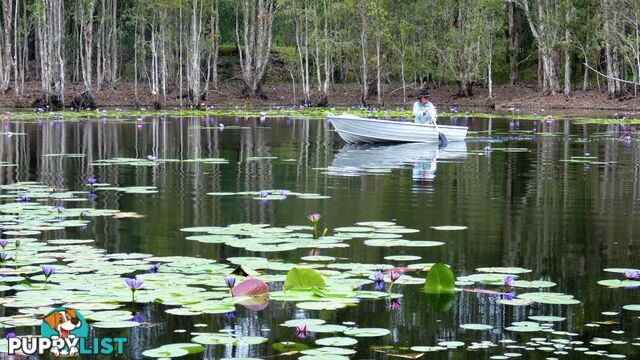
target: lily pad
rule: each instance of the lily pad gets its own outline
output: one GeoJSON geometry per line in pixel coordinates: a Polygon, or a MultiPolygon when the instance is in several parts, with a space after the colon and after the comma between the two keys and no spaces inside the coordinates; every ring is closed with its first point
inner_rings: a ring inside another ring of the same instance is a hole
{"type": "Polygon", "coordinates": [[[329,346],[333,347],[338,346],[351,346],[357,344],[358,342],[357,340],[349,337],[330,337],[328,338],[324,338],[316,340],[315,344],[322,346],[329,346]]]}
{"type": "Polygon", "coordinates": [[[388,329],[380,328],[353,328],[344,331],[343,333],[348,336],[361,337],[377,337],[389,335],[390,331],[388,329]]]}

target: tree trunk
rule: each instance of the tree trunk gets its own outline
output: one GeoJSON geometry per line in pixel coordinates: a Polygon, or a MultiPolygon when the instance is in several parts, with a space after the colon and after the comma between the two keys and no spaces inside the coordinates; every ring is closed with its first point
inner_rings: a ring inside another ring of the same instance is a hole
{"type": "Polygon", "coordinates": [[[189,60],[189,65],[187,69],[188,96],[190,105],[193,106],[198,104],[201,96],[200,81],[200,46],[202,15],[202,1],[196,0],[192,0],[191,26],[190,31],[189,60]]]}
{"type": "MultiPolygon", "coordinates": [[[[14,82],[14,92],[16,97],[20,97],[22,93],[20,89],[19,82],[19,73],[20,65],[18,56],[19,52],[19,48],[20,38],[18,34],[18,17],[20,0],[17,0],[14,10],[14,22],[13,26],[14,34],[14,52],[13,56],[14,82]]],[[[20,102],[20,100],[17,101],[20,102]]]]}
{"type": "Polygon", "coordinates": [[[327,0],[323,0],[324,8],[324,40],[323,44],[324,56],[324,78],[321,89],[320,94],[320,100],[318,103],[319,106],[328,106],[328,94],[329,86],[331,79],[332,69],[331,58],[329,48],[330,48],[329,29],[328,20],[329,16],[327,4],[327,0]]]}
{"type": "Polygon", "coordinates": [[[492,38],[490,38],[488,49],[487,60],[487,73],[488,91],[488,95],[489,99],[493,99],[493,90],[492,69],[493,44],[492,38]]]}
{"type": "Polygon", "coordinates": [[[210,55],[212,59],[212,80],[214,89],[218,89],[218,71],[219,43],[220,39],[219,32],[219,0],[212,0],[211,30],[212,44],[212,49],[210,55]]]}
{"type": "Polygon", "coordinates": [[[41,81],[43,96],[42,101],[33,105],[38,105],[47,106],[51,109],[61,109],[64,105],[65,77],[63,53],[62,49],[63,27],[63,0],[40,0],[42,5],[42,12],[37,27],[37,32],[36,34],[39,50],[41,77],[41,81]]]}
{"type": "Polygon", "coordinates": [[[260,90],[260,86],[269,61],[272,42],[272,26],[276,10],[276,6],[274,0],[238,0],[236,8],[236,39],[240,57],[240,61],[242,72],[242,76],[245,86],[243,93],[250,97],[263,96],[260,90]],[[242,9],[242,14],[243,30],[241,35],[239,24],[240,20],[239,9],[242,9]]]}
{"type": "Polygon", "coordinates": [[[92,85],[92,70],[93,64],[92,60],[93,42],[93,17],[95,5],[94,0],[85,0],[80,2],[80,15],[81,37],[80,55],[81,57],[81,68],[83,83],[86,91],[90,92],[92,85]]]}
{"type": "MultiPolygon", "coordinates": [[[[570,33],[567,25],[565,28],[564,59],[565,60],[564,73],[564,94],[567,98],[571,95],[571,68],[570,37],[570,33]]],[[[565,18],[566,24],[569,24],[571,17],[571,10],[566,10],[565,18]]]]}
{"type": "Polygon", "coordinates": [[[3,28],[0,40],[1,49],[0,50],[0,93],[5,93],[9,87],[11,76],[12,64],[13,60],[12,53],[12,41],[11,37],[12,33],[12,28],[14,24],[13,18],[14,14],[13,6],[14,0],[3,0],[2,10],[3,14],[2,22],[3,28]]]}
{"type": "Polygon", "coordinates": [[[508,7],[508,26],[509,48],[509,52],[510,80],[510,85],[515,85],[517,78],[517,67],[518,39],[518,34],[516,28],[515,9],[516,7],[515,0],[509,0],[507,5],[508,7]]]}
{"type": "Polygon", "coordinates": [[[530,0],[519,0],[520,3],[524,10],[533,36],[537,43],[539,51],[539,71],[542,67],[542,83],[543,93],[547,95],[552,94],[557,94],[560,90],[560,82],[559,78],[560,68],[560,57],[557,45],[561,28],[560,19],[564,20],[564,17],[558,18],[559,10],[560,12],[559,2],[548,0],[536,1],[532,3],[537,7],[531,10],[529,3],[530,0]]]}
{"type": "Polygon", "coordinates": [[[305,105],[309,104],[310,100],[310,95],[308,67],[308,48],[306,32],[307,27],[300,24],[300,19],[295,19],[295,29],[296,47],[298,56],[299,64],[299,68],[301,83],[303,99],[303,104],[305,105]],[[306,31],[305,32],[304,38],[301,34],[302,31],[306,31]]]}
{"type": "Polygon", "coordinates": [[[368,95],[369,90],[368,87],[368,69],[367,38],[366,3],[361,8],[361,31],[360,35],[361,51],[362,58],[361,79],[362,84],[361,85],[361,104],[366,106],[366,102],[368,95]]]}
{"type": "Polygon", "coordinates": [[[457,96],[463,98],[470,97],[473,95],[472,86],[471,82],[468,80],[458,80],[459,89],[458,90],[457,96]]]}
{"type": "Polygon", "coordinates": [[[618,64],[619,60],[618,51],[617,45],[612,44],[608,39],[605,43],[606,73],[607,73],[607,93],[610,98],[619,98],[622,94],[622,89],[620,81],[618,80],[620,77],[620,73],[618,64]]]}
{"type": "Polygon", "coordinates": [[[376,70],[377,92],[377,102],[378,106],[382,106],[383,104],[381,73],[381,34],[377,33],[376,36],[376,70]]]}

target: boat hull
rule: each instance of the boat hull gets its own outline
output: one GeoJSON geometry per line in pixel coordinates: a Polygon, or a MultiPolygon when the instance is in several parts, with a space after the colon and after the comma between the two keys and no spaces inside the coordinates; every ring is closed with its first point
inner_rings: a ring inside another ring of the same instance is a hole
{"type": "Polygon", "coordinates": [[[348,143],[391,143],[414,142],[423,143],[438,142],[438,133],[443,132],[449,142],[464,141],[468,128],[461,126],[438,125],[437,127],[431,124],[418,124],[411,122],[405,122],[364,118],[347,114],[341,115],[330,115],[327,117],[342,139],[348,143]]]}

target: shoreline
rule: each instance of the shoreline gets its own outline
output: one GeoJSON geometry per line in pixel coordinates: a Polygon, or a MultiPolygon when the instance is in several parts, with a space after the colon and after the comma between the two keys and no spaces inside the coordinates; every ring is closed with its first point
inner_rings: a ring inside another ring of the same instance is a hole
{"type": "MultiPolygon", "coordinates": [[[[253,109],[243,108],[215,108],[201,109],[171,109],[157,110],[103,109],[78,111],[72,110],[45,112],[38,112],[31,110],[19,109],[15,112],[4,110],[0,115],[0,121],[23,121],[47,119],[57,121],[87,119],[133,118],[132,122],[141,121],[145,117],[157,116],[168,117],[218,116],[268,119],[285,118],[316,120],[326,119],[329,114],[344,112],[364,117],[398,119],[413,119],[410,109],[394,110],[353,108],[285,107],[257,108],[253,109]]],[[[619,113],[616,117],[606,116],[602,117],[581,115],[570,111],[531,113],[524,111],[505,111],[495,110],[491,112],[455,112],[445,111],[439,112],[439,116],[444,118],[449,117],[497,119],[507,119],[529,121],[552,121],[571,120],[586,123],[626,124],[640,124],[640,114],[619,113]]]]}
{"type": "MultiPolygon", "coordinates": [[[[515,107],[522,111],[559,110],[569,110],[581,113],[595,111],[603,113],[617,111],[635,111],[640,108],[640,98],[609,99],[606,94],[594,89],[586,91],[575,91],[568,100],[564,95],[553,95],[545,96],[538,92],[535,85],[519,84],[513,86],[499,85],[494,88],[494,98],[489,101],[487,88],[474,87],[474,96],[467,98],[456,97],[457,85],[448,85],[431,89],[433,103],[442,111],[456,106],[460,111],[484,109],[483,112],[496,110],[503,111],[515,107]]],[[[207,106],[230,109],[239,107],[252,109],[259,108],[300,106],[299,88],[294,98],[291,84],[264,84],[262,90],[267,99],[253,98],[246,98],[241,95],[242,84],[238,82],[222,82],[217,90],[210,89],[208,99],[202,102],[207,106]]],[[[97,108],[107,109],[120,107],[133,108],[151,108],[157,98],[150,94],[143,84],[139,84],[139,103],[136,105],[134,84],[130,82],[117,83],[116,89],[108,89],[91,91],[97,108]]],[[[360,89],[358,84],[335,84],[330,90],[328,108],[360,108],[360,89]]],[[[25,94],[19,98],[10,89],[0,96],[0,109],[32,109],[31,104],[41,96],[38,83],[30,82],[25,85],[25,94]]],[[[386,85],[383,107],[387,109],[410,108],[419,89],[413,88],[406,88],[406,100],[400,85],[395,83],[386,85]]],[[[180,106],[179,89],[170,88],[163,109],[171,109],[180,106]]],[[[68,87],[65,100],[68,105],[82,89],[82,84],[73,84],[68,87]]],[[[375,95],[371,95],[367,102],[368,107],[379,108],[375,95]]],[[[186,99],[182,100],[182,108],[189,108],[186,99]]],[[[311,93],[311,106],[318,96],[311,93]]]]}
{"type": "MultiPolygon", "coordinates": [[[[390,89],[395,89],[385,96],[385,104],[382,108],[375,104],[375,94],[369,101],[369,112],[360,108],[360,89],[358,84],[335,84],[329,96],[329,107],[300,107],[297,94],[295,103],[291,86],[283,84],[264,84],[263,89],[266,99],[245,98],[241,96],[241,83],[221,83],[218,90],[210,90],[209,101],[204,101],[203,110],[190,109],[184,99],[182,106],[174,88],[168,93],[166,105],[159,110],[153,109],[154,97],[144,89],[139,92],[140,103],[136,106],[133,83],[124,82],[119,84],[116,90],[108,89],[92,92],[97,108],[111,116],[131,114],[139,116],[157,113],[171,113],[177,116],[198,115],[198,114],[259,117],[265,110],[268,116],[302,116],[310,118],[326,117],[329,112],[344,110],[361,115],[400,117],[411,117],[411,109],[417,89],[406,89],[407,101],[405,102],[402,93],[393,83],[386,86],[390,89]]],[[[531,85],[495,86],[493,100],[489,102],[487,88],[475,88],[474,96],[469,98],[456,97],[457,87],[449,85],[431,90],[433,101],[442,116],[458,115],[503,117],[536,120],[565,115],[571,115],[594,119],[620,121],[623,116],[637,120],[639,115],[635,109],[640,107],[640,99],[632,98],[624,100],[608,99],[606,95],[595,90],[577,91],[568,99],[563,95],[542,95],[531,85]]],[[[30,105],[39,95],[37,84],[29,83],[23,96],[20,100],[10,90],[0,96],[0,110],[14,110],[20,114],[16,118],[30,118],[39,116],[30,105]]],[[[54,113],[72,117],[96,115],[96,110],[78,111],[68,108],[54,113]]],[[[79,90],[80,85],[74,85],[67,92],[67,104],[79,90]]]]}

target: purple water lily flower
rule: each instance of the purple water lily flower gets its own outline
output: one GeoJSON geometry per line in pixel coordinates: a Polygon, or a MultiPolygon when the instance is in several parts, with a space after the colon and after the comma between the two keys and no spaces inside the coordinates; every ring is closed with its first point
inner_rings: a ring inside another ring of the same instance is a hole
{"type": "Polygon", "coordinates": [[[133,291],[135,291],[141,288],[142,288],[144,281],[140,279],[136,279],[138,278],[136,277],[132,278],[126,278],[125,281],[125,285],[130,289],[133,291]]]}
{"type": "Polygon", "coordinates": [[[26,195],[22,195],[20,198],[20,202],[24,203],[28,203],[30,200],[30,198],[26,195]]]}
{"type": "Polygon", "coordinates": [[[376,283],[383,282],[384,282],[384,275],[382,271],[378,270],[374,272],[374,280],[376,283]]]}
{"type": "Polygon", "coordinates": [[[94,185],[97,181],[95,177],[89,177],[88,179],[87,177],[86,183],[90,185],[94,185]]]}
{"type": "Polygon", "coordinates": [[[624,274],[625,275],[627,279],[633,280],[638,279],[640,278],[640,271],[625,271],[624,274]]]}
{"type": "Polygon", "coordinates": [[[156,263],[152,265],[149,270],[150,273],[157,273],[159,269],[160,265],[160,263],[156,263]]]}
{"type": "Polygon", "coordinates": [[[135,302],[135,291],[141,288],[142,288],[144,282],[142,279],[138,279],[136,277],[132,278],[126,278],[125,281],[125,285],[131,290],[132,294],[132,302],[135,302]]]}
{"type": "Polygon", "coordinates": [[[517,294],[516,293],[515,291],[509,291],[511,292],[502,294],[502,299],[507,300],[511,300],[515,298],[517,294]]]}
{"type": "Polygon", "coordinates": [[[92,193],[88,193],[87,196],[88,199],[92,199],[96,197],[97,195],[95,193],[91,192],[92,193]]]}
{"type": "Polygon", "coordinates": [[[47,265],[42,265],[41,267],[43,275],[45,276],[45,282],[48,282],[49,277],[53,274],[56,273],[55,267],[47,265]]]}
{"type": "Polygon", "coordinates": [[[140,289],[143,285],[144,281],[141,279],[137,279],[137,277],[133,277],[135,278],[129,278],[125,279],[125,285],[130,289],[133,291],[140,289]]]}
{"type": "Polygon", "coordinates": [[[138,323],[143,323],[145,322],[145,318],[142,316],[140,315],[136,315],[129,320],[138,323]]]}
{"type": "Polygon", "coordinates": [[[308,329],[306,324],[302,323],[296,327],[296,336],[300,339],[305,339],[308,337],[309,333],[308,329]]]}
{"type": "Polygon", "coordinates": [[[269,193],[268,191],[260,191],[260,192],[259,196],[262,197],[266,197],[270,194],[269,193]]]}
{"type": "Polygon", "coordinates": [[[6,246],[7,246],[9,242],[8,241],[4,239],[0,239],[0,247],[4,250],[6,246]]]}
{"type": "Polygon", "coordinates": [[[385,287],[385,284],[382,280],[382,282],[375,282],[374,289],[376,291],[384,291],[385,287]]]}
{"type": "Polygon", "coordinates": [[[235,311],[233,311],[225,313],[225,318],[230,320],[235,318],[235,311]]]}
{"type": "Polygon", "coordinates": [[[308,218],[311,222],[316,223],[322,218],[321,214],[317,213],[313,213],[309,215],[308,214],[308,218]]]}
{"type": "Polygon", "coordinates": [[[391,299],[390,303],[389,308],[391,311],[398,311],[401,307],[401,303],[400,299],[391,299]]]}
{"type": "Polygon", "coordinates": [[[391,282],[395,282],[401,277],[401,273],[397,271],[391,271],[390,274],[390,278],[391,282]]]}
{"type": "Polygon", "coordinates": [[[515,281],[513,276],[512,276],[509,275],[504,278],[504,286],[509,287],[513,287],[515,281]]]}
{"type": "Polygon", "coordinates": [[[0,254],[0,262],[4,262],[3,263],[9,260],[10,258],[9,254],[3,252],[1,253],[0,254]]]}
{"type": "Polygon", "coordinates": [[[60,213],[61,213],[65,211],[66,210],[64,206],[60,205],[56,207],[56,208],[59,214],[60,213]]]}
{"type": "Polygon", "coordinates": [[[8,339],[17,337],[16,333],[14,332],[10,332],[5,335],[5,339],[8,339]]]}
{"type": "Polygon", "coordinates": [[[225,282],[227,286],[230,290],[231,289],[234,287],[236,280],[236,278],[231,276],[229,276],[225,278],[225,282]]]}

